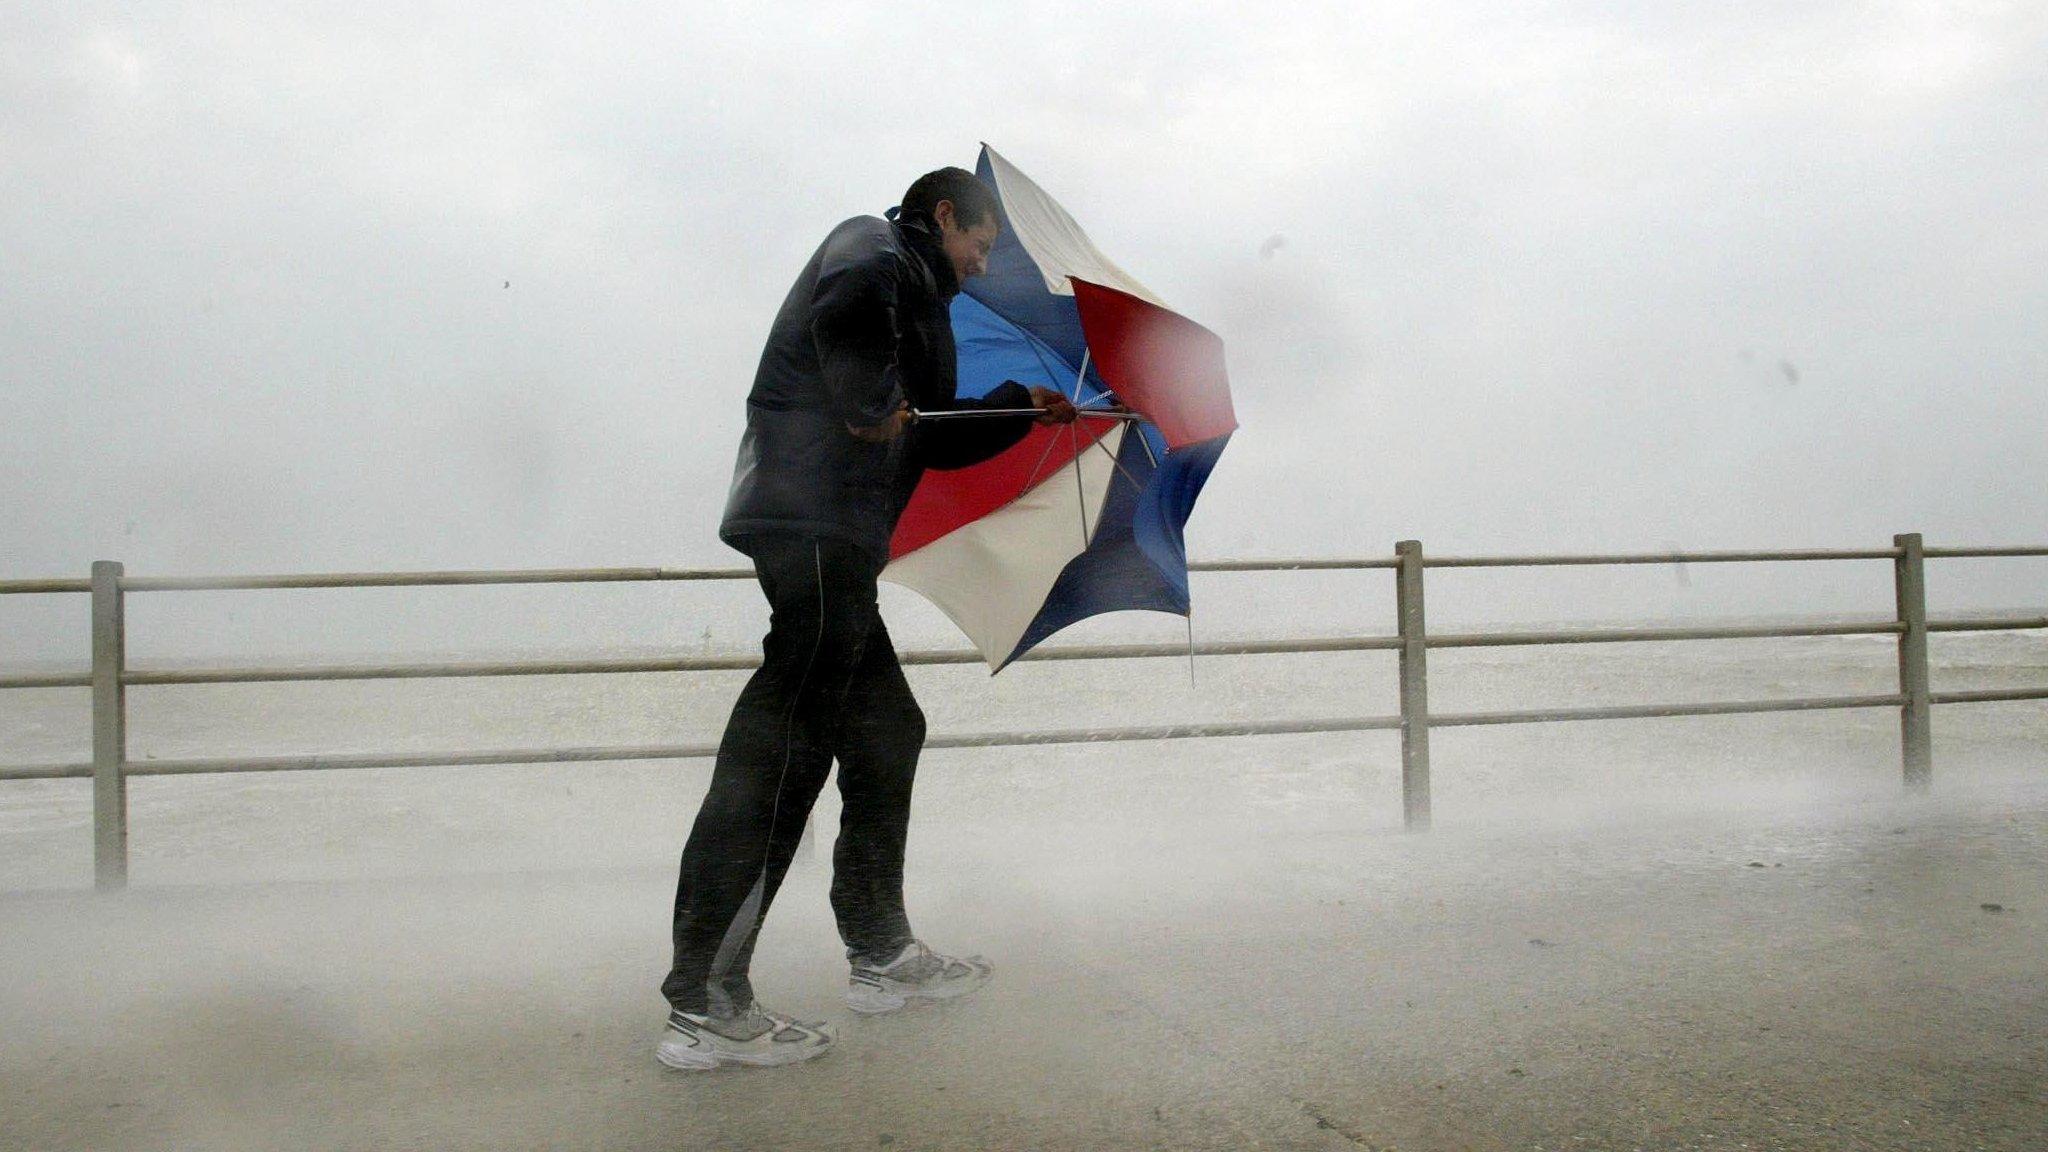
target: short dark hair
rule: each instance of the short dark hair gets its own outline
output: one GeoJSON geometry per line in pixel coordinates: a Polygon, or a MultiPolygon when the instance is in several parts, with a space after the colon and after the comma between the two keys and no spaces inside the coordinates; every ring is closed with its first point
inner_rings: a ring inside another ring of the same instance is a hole
{"type": "Polygon", "coordinates": [[[903,215],[933,216],[938,202],[949,201],[953,204],[956,222],[963,227],[974,227],[997,219],[998,203],[994,191],[973,173],[959,167],[945,167],[925,174],[914,181],[904,195],[900,207],[903,215]]]}

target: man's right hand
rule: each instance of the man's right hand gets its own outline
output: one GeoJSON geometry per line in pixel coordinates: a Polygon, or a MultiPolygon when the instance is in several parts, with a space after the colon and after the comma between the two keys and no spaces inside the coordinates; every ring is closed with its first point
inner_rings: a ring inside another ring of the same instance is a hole
{"type": "Polygon", "coordinates": [[[902,435],[914,418],[907,402],[881,424],[864,427],[846,425],[850,434],[866,443],[886,443],[902,435]]]}

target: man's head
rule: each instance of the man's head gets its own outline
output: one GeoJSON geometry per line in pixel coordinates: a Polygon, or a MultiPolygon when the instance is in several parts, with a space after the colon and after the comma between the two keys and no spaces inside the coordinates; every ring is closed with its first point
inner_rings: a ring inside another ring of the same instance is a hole
{"type": "Polygon", "coordinates": [[[941,168],[918,178],[905,193],[901,206],[903,215],[924,215],[935,222],[946,255],[960,281],[985,272],[988,255],[999,231],[996,195],[972,173],[957,167],[941,168]]]}

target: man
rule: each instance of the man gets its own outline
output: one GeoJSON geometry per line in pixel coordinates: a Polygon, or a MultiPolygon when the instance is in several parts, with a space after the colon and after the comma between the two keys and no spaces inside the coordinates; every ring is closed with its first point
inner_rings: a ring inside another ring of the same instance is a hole
{"type": "Polygon", "coordinates": [[[757,1003],[747,974],[755,939],[835,758],[843,806],[830,898],[851,966],[848,1001],[860,1013],[888,1012],[916,1000],[954,998],[979,988],[992,974],[987,960],[944,957],[915,938],[903,907],[902,875],[913,778],[926,727],[877,610],[876,584],[894,527],[924,469],[967,467],[1013,446],[1037,423],[1071,423],[1075,410],[1057,391],[1006,382],[980,400],[959,401],[949,305],[964,279],[983,272],[1000,223],[994,193],[966,170],[948,167],[918,178],[888,219],[858,216],[835,227],[801,273],[774,321],[748,401],[748,417],[720,537],[751,558],[772,612],[762,665],[739,696],[719,748],[713,778],[683,853],[674,910],[672,970],[662,986],[672,1014],[657,1057],[675,1068],[786,1064],[820,1055],[833,1043],[831,1029],[768,1011],[757,1003]],[[913,412],[966,408],[1037,409],[1036,415],[914,423],[913,412]]]}

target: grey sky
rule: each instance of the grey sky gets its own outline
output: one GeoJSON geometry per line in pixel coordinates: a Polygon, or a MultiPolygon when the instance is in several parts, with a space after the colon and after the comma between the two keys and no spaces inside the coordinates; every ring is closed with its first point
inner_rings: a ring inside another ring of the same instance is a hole
{"type": "MultiPolygon", "coordinates": [[[[832,222],[889,206],[912,176],[993,143],[1067,206],[1117,262],[1226,340],[1243,425],[1190,526],[1195,551],[1211,555],[1380,552],[1413,535],[1438,552],[1885,544],[1899,530],[1953,543],[2048,541],[2048,332],[2048,9],[2035,3],[1214,5],[172,4],[27,2],[0,16],[0,576],[80,575],[95,557],[154,572],[729,562],[713,535],[757,347],[788,280],[832,222]]],[[[1972,568],[1973,597],[2038,602],[2038,566],[1972,568]]]]}

